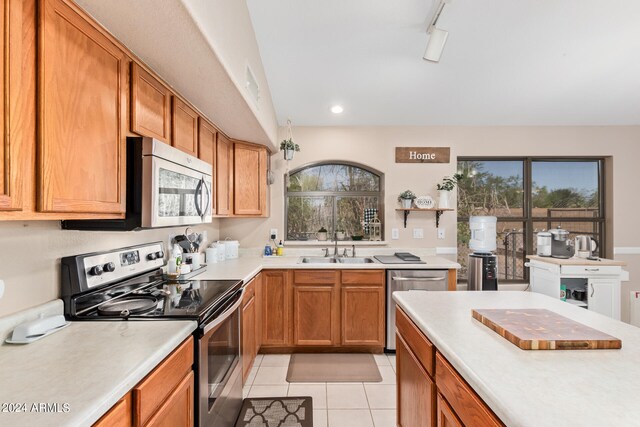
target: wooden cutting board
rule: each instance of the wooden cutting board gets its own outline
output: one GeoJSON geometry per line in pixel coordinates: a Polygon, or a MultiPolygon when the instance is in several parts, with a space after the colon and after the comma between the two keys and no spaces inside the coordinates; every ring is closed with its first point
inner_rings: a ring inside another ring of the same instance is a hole
{"type": "Polygon", "coordinates": [[[479,321],[520,348],[526,350],[573,350],[596,349],[619,349],[623,346],[621,340],[592,328],[545,309],[472,309],[472,317],[479,321]]]}

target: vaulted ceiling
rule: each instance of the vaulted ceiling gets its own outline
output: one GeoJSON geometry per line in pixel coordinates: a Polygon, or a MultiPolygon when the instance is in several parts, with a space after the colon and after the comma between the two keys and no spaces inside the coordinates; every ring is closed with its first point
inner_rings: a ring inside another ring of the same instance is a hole
{"type": "Polygon", "coordinates": [[[435,0],[247,0],[279,123],[284,124],[288,117],[297,125],[640,125],[640,1],[633,0],[453,0],[446,6],[438,23],[449,35],[440,64],[422,60],[427,41],[426,29],[429,16],[435,8],[435,0]],[[342,104],[345,113],[338,115],[330,113],[330,106],[342,104]]]}

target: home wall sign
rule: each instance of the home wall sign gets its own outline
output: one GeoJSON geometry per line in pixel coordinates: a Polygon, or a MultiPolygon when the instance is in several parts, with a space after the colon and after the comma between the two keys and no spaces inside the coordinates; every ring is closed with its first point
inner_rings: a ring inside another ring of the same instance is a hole
{"type": "Polygon", "coordinates": [[[396,154],[395,163],[450,163],[450,147],[396,147],[396,154]]]}

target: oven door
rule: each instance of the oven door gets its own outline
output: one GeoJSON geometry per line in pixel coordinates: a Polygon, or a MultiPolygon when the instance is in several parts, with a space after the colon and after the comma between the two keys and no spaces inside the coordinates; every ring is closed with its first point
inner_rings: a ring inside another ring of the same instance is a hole
{"type": "Polygon", "coordinates": [[[244,291],[240,290],[226,302],[224,306],[201,327],[202,335],[198,343],[198,380],[197,412],[199,416],[198,425],[204,427],[225,427],[234,425],[239,414],[242,404],[242,367],[240,349],[240,326],[242,295],[244,291]]]}
{"type": "Polygon", "coordinates": [[[212,221],[212,176],[155,156],[143,156],[143,188],[142,227],[147,228],[208,223],[212,221]]]}

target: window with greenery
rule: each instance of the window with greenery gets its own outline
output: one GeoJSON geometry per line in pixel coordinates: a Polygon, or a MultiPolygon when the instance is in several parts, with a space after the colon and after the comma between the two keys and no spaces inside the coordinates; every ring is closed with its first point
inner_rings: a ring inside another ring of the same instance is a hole
{"type": "Polygon", "coordinates": [[[291,172],[285,189],[286,203],[286,220],[287,240],[314,240],[318,231],[324,227],[327,231],[330,240],[336,231],[343,231],[349,240],[352,236],[366,236],[363,224],[366,209],[368,214],[377,213],[378,219],[383,222],[382,174],[366,167],[352,163],[333,162],[312,164],[291,172]]]}
{"type": "MultiPolygon", "coordinates": [[[[577,235],[589,235],[604,244],[604,194],[603,176],[604,158],[495,158],[491,159],[477,158],[459,158],[457,170],[465,176],[459,181],[458,200],[458,262],[464,267],[459,276],[464,281],[467,276],[466,268],[469,251],[469,217],[475,215],[490,215],[498,217],[497,253],[498,257],[499,280],[527,281],[528,272],[524,266],[526,255],[535,253],[535,233],[560,226],[571,233],[570,237],[577,235]]],[[[600,244],[600,257],[606,245],[600,244]]]]}

